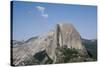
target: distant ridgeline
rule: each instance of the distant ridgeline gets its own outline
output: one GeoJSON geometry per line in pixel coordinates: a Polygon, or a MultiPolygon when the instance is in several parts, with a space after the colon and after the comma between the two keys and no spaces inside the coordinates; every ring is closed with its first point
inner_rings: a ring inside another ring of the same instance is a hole
{"type": "Polygon", "coordinates": [[[85,45],[86,48],[89,55],[92,59],[96,61],[97,59],[97,39],[88,40],[86,39],[82,39],[82,44],[85,45]]]}
{"type": "MultiPolygon", "coordinates": [[[[94,41],[83,39],[80,37],[80,35],[72,24],[66,23],[59,23],[61,24],[57,24],[55,28],[51,31],[47,32],[47,33],[40,36],[34,37],[33,37],[29,39],[23,43],[20,44],[18,41],[17,45],[18,44],[17,46],[13,47],[12,48],[12,53],[13,51],[12,55],[13,54],[11,58],[12,58],[13,63],[10,64],[13,66],[20,66],[29,65],[42,64],[46,64],[61,63],[78,62],[95,61],[97,60],[97,42],[95,39],[94,41]],[[18,46],[19,45],[21,46],[18,46]]],[[[13,45],[17,43],[15,42],[14,44],[13,42],[13,45]]]]}

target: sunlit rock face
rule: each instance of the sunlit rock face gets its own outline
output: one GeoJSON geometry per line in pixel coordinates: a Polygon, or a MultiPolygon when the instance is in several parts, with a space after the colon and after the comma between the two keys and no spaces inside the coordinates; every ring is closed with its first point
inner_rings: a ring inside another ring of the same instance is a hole
{"type": "Polygon", "coordinates": [[[80,35],[72,24],[61,23],[57,25],[57,30],[58,28],[57,32],[58,36],[57,34],[58,42],[60,47],[64,46],[68,46],[66,47],[71,48],[80,49],[84,51],[85,48],[84,47],[82,44],[80,35]]]}
{"type": "Polygon", "coordinates": [[[46,63],[48,59],[52,60],[53,63],[56,63],[57,59],[57,54],[60,52],[56,49],[65,47],[67,48],[74,49],[78,49],[80,53],[85,55],[86,53],[87,55],[87,52],[85,48],[82,44],[81,42],[80,35],[77,31],[72,24],[66,23],[60,23],[58,24],[57,24],[53,30],[51,30],[45,34],[42,35],[37,37],[36,39],[32,39],[25,42],[21,45],[17,47],[13,47],[13,65],[26,65],[25,62],[27,60],[31,58],[33,58],[34,61],[33,64],[44,64],[46,63]],[[37,57],[39,56],[40,58],[37,57]]]}

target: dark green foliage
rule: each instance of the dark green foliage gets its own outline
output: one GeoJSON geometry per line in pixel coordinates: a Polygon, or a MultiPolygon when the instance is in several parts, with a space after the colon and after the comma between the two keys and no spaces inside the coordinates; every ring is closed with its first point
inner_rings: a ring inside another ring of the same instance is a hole
{"type": "Polygon", "coordinates": [[[85,46],[90,57],[94,59],[94,61],[97,60],[97,40],[93,41],[94,42],[90,41],[86,41],[82,43],[85,45],[85,46]]]}
{"type": "Polygon", "coordinates": [[[26,65],[31,65],[44,64],[52,64],[53,63],[53,59],[52,61],[46,53],[45,50],[40,52],[39,52],[35,54],[35,55],[28,59],[23,62],[25,66],[26,65]],[[47,59],[43,64],[42,62],[46,57],[47,59]]]}
{"type": "Polygon", "coordinates": [[[46,52],[44,51],[42,51],[37,53],[34,55],[34,59],[35,58],[39,61],[41,62],[46,56],[46,52]]]}
{"type": "Polygon", "coordinates": [[[24,62],[25,65],[32,65],[37,64],[41,64],[42,60],[46,57],[46,55],[45,51],[42,51],[35,54],[35,55],[25,61],[24,62]]]}
{"type": "Polygon", "coordinates": [[[64,62],[68,62],[69,60],[73,58],[78,57],[78,52],[74,49],[68,49],[64,48],[63,50],[62,48],[62,52],[64,56],[65,54],[64,58],[64,62]]]}
{"type": "Polygon", "coordinates": [[[57,57],[59,58],[59,59],[57,63],[66,63],[70,61],[71,59],[76,58],[80,55],[76,49],[62,48],[64,49],[60,49],[61,55],[57,57]]]}

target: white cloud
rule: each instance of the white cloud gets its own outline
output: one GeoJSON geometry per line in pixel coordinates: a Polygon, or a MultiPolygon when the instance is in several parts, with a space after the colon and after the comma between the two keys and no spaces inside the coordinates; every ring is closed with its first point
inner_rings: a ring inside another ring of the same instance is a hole
{"type": "Polygon", "coordinates": [[[48,14],[43,13],[45,12],[45,7],[40,6],[36,6],[37,10],[38,10],[42,13],[41,14],[44,18],[48,18],[48,14]]]}
{"type": "Polygon", "coordinates": [[[39,11],[44,12],[45,8],[45,7],[40,6],[36,6],[36,7],[39,11]]]}
{"type": "Polygon", "coordinates": [[[42,16],[46,18],[48,18],[48,14],[43,14],[42,16]]]}

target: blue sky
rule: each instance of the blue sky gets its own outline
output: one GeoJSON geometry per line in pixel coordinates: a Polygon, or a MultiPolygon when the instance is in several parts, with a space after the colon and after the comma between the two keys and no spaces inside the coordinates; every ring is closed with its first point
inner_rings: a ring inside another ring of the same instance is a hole
{"type": "Polygon", "coordinates": [[[37,36],[49,31],[51,29],[55,27],[57,23],[64,22],[72,23],[80,34],[82,38],[91,39],[97,38],[97,7],[95,6],[78,5],[64,4],[53,4],[33,2],[14,1],[13,4],[13,32],[12,30],[13,34],[13,39],[16,40],[26,40],[32,37],[37,36]]]}

